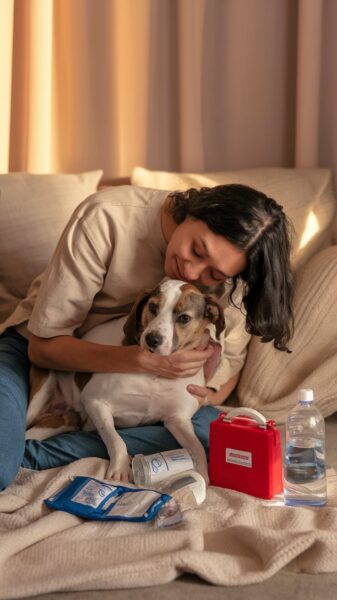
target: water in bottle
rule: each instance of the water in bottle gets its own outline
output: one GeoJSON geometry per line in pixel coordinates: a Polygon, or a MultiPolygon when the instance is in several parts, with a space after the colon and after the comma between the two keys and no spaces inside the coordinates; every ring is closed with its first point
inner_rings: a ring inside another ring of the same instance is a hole
{"type": "Polygon", "coordinates": [[[325,442],[325,426],[324,419],[314,402],[313,389],[300,389],[299,394],[299,403],[288,415],[286,423],[286,444],[284,462],[284,496],[285,504],[295,506],[320,506],[325,505],[327,496],[326,487],[325,442]]]}

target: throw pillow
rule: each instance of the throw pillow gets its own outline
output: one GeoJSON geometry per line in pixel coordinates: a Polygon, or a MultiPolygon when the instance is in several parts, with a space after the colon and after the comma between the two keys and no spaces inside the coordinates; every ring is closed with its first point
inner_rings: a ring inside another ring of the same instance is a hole
{"type": "Polygon", "coordinates": [[[1,212],[0,227],[0,322],[4,320],[13,310],[18,302],[25,296],[29,286],[34,278],[43,271],[72,212],[85,197],[96,191],[98,183],[103,173],[100,169],[79,174],[32,174],[19,172],[0,175],[0,208],[1,212]]]}

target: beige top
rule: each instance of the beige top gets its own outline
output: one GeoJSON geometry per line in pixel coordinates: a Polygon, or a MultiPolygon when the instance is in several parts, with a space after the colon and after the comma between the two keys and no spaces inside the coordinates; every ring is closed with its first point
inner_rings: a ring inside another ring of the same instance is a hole
{"type": "MultiPolygon", "coordinates": [[[[90,196],[78,206],[65,229],[46,271],[33,282],[27,296],[18,306],[2,327],[17,326],[21,334],[28,336],[28,330],[38,336],[46,338],[62,335],[75,335],[79,337],[96,325],[110,319],[114,316],[126,314],[138,294],[145,288],[153,288],[165,275],[163,268],[166,246],[161,227],[160,214],[161,208],[169,192],[129,186],[122,186],[103,190],[90,196]]],[[[246,354],[246,347],[250,337],[245,330],[245,318],[241,311],[229,306],[227,291],[220,300],[225,312],[226,330],[222,342],[224,354],[222,366],[209,384],[217,388],[242,368],[246,354]]]]}

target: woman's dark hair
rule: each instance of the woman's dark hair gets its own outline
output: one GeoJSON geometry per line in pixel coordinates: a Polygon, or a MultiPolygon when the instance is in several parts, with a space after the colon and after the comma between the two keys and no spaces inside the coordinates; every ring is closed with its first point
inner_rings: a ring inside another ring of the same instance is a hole
{"type": "Polygon", "coordinates": [[[238,184],[230,184],[197,190],[192,188],[184,192],[173,192],[170,211],[176,224],[182,223],[187,216],[204,221],[212,232],[222,236],[238,248],[246,252],[247,258],[247,267],[241,274],[233,278],[233,286],[229,297],[233,305],[233,296],[239,277],[244,283],[243,304],[246,311],[246,331],[261,338],[262,343],[274,340],[275,348],[289,352],[287,345],[292,335],[293,325],[292,300],[293,296],[293,281],[290,260],[291,243],[290,238],[291,226],[281,206],[263,193],[247,186],[238,184]]]}

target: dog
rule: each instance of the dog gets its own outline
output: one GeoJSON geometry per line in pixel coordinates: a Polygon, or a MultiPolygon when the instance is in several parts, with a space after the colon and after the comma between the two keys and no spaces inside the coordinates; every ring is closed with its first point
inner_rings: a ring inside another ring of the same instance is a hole
{"type": "MultiPolygon", "coordinates": [[[[59,371],[49,371],[47,377],[41,380],[41,370],[36,369],[34,389],[39,388],[28,408],[27,425],[32,427],[37,421],[44,426],[42,438],[56,434],[55,426],[62,425],[56,432],[74,429],[74,416],[80,412],[82,420],[86,421],[84,429],[96,429],[106,446],[110,459],[106,474],[107,479],[128,481],[130,475],[130,461],[126,446],[114,427],[130,427],[162,421],[181,446],[188,450],[196,462],[196,468],[208,483],[207,460],[203,446],[194,433],[191,418],[199,407],[198,400],[185,389],[189,382],[203,386],[205,382],[203,368],[193,377],[172,379],[146,374],[122,373],[71,373],[59,371]],[[55,407],[65,399],[70,407],[65,419],[63,412],[56,417],[38,421],[38,415],[45,409],[52,396],[55,407]]],[[[222,307],[211,297],[202,292],[194,285],[177,280],[166,279],[156,288],[143,294],[134,304],[129,316],[105,322],[86,333],[83,339],[109,345],[125,345],[138,344],[152,352],[167,356],[179,349],[189,349],[207,346],[210,333],[208,328],[212,323],[215,327],[215,336],[218,340],[225,326],[222,307]]],[[[34,437],[34,427],[28,433],[28,437],[34,437]]]]}

